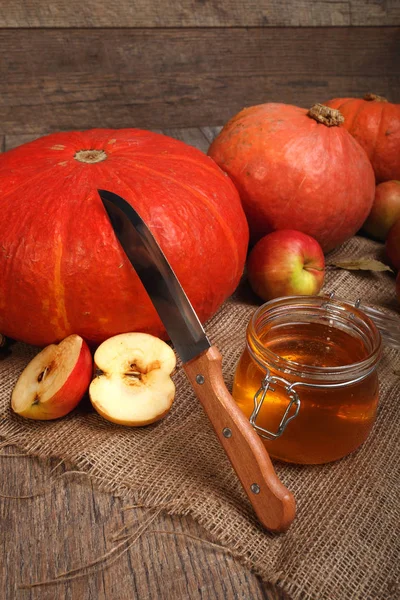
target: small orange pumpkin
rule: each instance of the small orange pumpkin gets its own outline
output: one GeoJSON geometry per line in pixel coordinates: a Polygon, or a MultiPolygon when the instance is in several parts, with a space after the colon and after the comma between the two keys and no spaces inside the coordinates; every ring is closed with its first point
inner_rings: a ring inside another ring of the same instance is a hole
{"type": "Polygon", "coordinates": [[[251,239],[254,243],[270,232],[282,229],[294,229],[307,234],[317,240],[325,252],[331,250],[354,235],[363,224],[369,213],[374,199],[375,185],[374,173],[365,151],[361,147],[341,124],[344,119],[339,112],[316,103],[310,110],[284,104],[269,103],[244,109],[227,123],[209,148],[209,154],[232,179],[239,191],[250,228],[251,239]]]}
{"type": "Polygon", "coordinates": [[[363,99],[353,98],[337,98],[324,103],[328,106],[339,110],[344,118],[344,126],[366,151],[374,169],[377,182],[400,179],[400,104],[394,104],[389,102],[383,97],[368,93],[363,99]]]}

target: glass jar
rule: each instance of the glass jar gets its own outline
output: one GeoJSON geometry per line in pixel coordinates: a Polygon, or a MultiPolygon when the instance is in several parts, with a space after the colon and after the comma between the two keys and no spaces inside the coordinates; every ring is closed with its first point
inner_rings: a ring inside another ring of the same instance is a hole
{"type": "Polygon", "coordinates": [[[266,303],[256,310],[247,327],[246,346],[236,369],[232,396],[261,436],[270,456],[284,461],[305,464],[318,464],[337,460],[358,448],[367,438],[375,422],[378,400],[378,384],[377,367],[381,354],[381,336],[374,323],[362,311],[343,301],[320,296],[297,296],[277,299],[266,303]]]}

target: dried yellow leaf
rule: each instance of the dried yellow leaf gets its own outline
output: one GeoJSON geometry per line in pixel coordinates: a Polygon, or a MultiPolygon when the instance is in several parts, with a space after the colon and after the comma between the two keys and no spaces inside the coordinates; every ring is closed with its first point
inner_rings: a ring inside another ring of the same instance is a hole
{"type": "Polygon", "coordinates": [[[375,259],[365,257],[358,259],[343,259],[329,263],[327,266],[331,266],[337,268],[348,270],[367,270],[377,272],[384,271],[388,271],[393,272],[391,268],[387,265],[375,259]]]}

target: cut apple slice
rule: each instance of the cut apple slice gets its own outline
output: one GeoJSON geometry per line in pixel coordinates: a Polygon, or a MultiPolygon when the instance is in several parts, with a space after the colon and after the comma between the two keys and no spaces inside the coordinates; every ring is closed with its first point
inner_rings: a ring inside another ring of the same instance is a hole
{"type": "Polygon", "coordinates": [[[110,338],[101,344],[96,351],[94,357],[95,367],[99,372],[90,385],[89,390],[90,399],[96,411],[106,419],[114,423],[131,426],[143,426],[157,421],[164,417],[171,408],[175,394],[175,386],[170,376],[176,365],[176,359],[174,351],[162,340],[149,334],[141,333],[125,333],[110,338]]]}
{"type": "Polygon", "coordinates": [[[49,345],[33,358],[20,375],[12,393],[11,404],[12,408],[17,414],[31,419],[44,420],[50,420],[64,416],[74,409],[87,390],[93,374],[93,363],[89,347],[79,335],[72,334],[58,344],[49,345]]]}

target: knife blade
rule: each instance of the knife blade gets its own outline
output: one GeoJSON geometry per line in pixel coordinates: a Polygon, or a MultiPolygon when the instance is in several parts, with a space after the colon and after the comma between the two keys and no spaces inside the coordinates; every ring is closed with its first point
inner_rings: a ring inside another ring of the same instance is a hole
{"type": "Polygon", "coordinates": [[[295,503],[293,495],[281,482],[275,472],[268,454],[260,438],[234,400],[225,385],[222,373],[222,358],[216,346],[211,345],[197,316],[177,277],[148,226],[133,207],[119,195],[107,190],[97,190],[120,245],[134,268],[159,315],[176,350],[182,361],[184,370],[226,453],[261,524],[271,531],[286,531],[295,517],[295,503]]]}
{"type": "Polygon", "coordinates": [[[198,317],[159,245],[145,223],[131,205],[118,195],[104,190],[98,190],[109,217],[115,233],[129,260],[135,269],[151,299],[178,354],[184,363],[190,360],[211,346],[198,317]]]}

